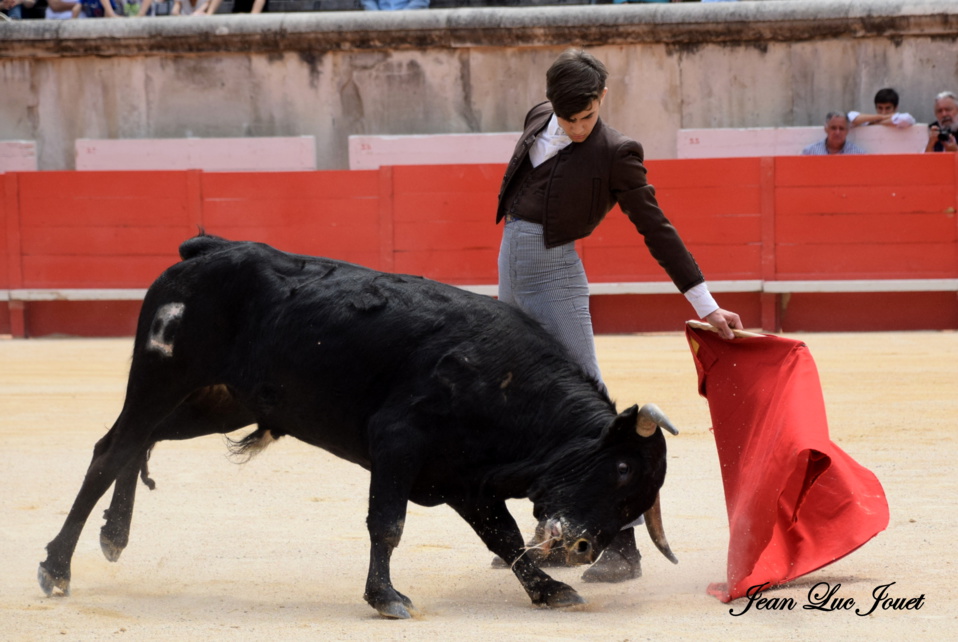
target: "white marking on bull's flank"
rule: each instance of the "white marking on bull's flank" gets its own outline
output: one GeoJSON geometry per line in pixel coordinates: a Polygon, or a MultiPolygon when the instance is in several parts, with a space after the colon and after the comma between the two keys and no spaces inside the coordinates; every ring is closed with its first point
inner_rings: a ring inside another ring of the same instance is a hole
{"type": "Polygon", "coordinates": [[[160,307],[155,314],[150,331],[146,349],[157,352],[166,357],[173,357],[173,335],[167,336],[167,330],[172,322],[181,318],[185,308],[184,303],[169,303],[160,307]]]}

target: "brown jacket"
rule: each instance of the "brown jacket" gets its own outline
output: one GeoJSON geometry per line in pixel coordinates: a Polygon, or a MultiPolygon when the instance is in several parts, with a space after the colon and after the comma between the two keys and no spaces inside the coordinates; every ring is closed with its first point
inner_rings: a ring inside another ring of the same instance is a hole
{"type": "MultiPolygon", "coordinates": [[[[546,246],[553,247],[584,238],[590,234],[617,202],[642,236],[651,254],[664,269],[682,293],[705,280],[702,273],[675,229],[658,206],[652,186],[647,183],[642,145],[607,126],[599,119],[589,137],[583,143],[573,143],[559,152],[547,190],[543,229],[546,246]]],[[[525,127],[504,176],[500,189],[497,223],[506,215],[506,209],[503,196],[531,148],[536,136],[548,123],[553,113],[549,101],[532,108],[526,117],[525,127]]]]}

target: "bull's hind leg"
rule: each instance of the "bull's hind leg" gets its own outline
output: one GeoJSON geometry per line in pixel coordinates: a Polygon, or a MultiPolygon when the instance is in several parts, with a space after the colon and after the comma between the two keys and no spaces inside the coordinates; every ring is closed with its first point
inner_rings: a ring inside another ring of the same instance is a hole
{"type": "MultiPolygon", "coordinates": [[[[225,386],[211,386],[195,392],[180,404],[173,413],[157,425],[153,433],[153,441],[188,439],[205,435],[227,433],[255,422],[255,418],[230,392],[225,386]]],[[[109,561],[115,562],[128,544],[138,476],[142,476],[143,482],[152,490],[155,485],[147,476],[147,464],[152,443],[136,461],[131,462],[120,473],[116,481],[112,502],[105,514],[106,522],[101,529],[100,542],[103,553],[109,561]]]]}
{"type": "Polygon", "coordinates": [[[492,500],[488,502],[449,503],[473,528],[490,550],[504,560],[511,560],[511,568],[534,604],[554,608],[562,608],[583,604],[584,600],[573,588],[552,578],[540,569],[530,557],[526,555],[520,530],[508,510],[504,501],[492,500]]]}
{"type": "Polygon", "coordinates": [[[48,555],[45,561],[41,562],[38,572],[38,579],[41,587],[48,596],[56,590],[69,595],[70,564],[79,536],[95,504],[110,487],[124,468],[136,463],[150,439],[151,422],[137,421],[131,418],[138,415],[127,406],[109,432],[97,442],[92,459],[79,492],[60,532],[47,546],[48,555]]]}
{"type": "Polygon", "coordinates": [[[149,451],[149,447],[141,456],[133,460],[122,469],[115,482],[114,493],[110,506],[105,512],[106,523],[101,529],[100,539],[101,549],[105,557],[111,562],[116,562],[128,544],[136,487],[137,478],[141,469],[146,466],[149,451]]]}

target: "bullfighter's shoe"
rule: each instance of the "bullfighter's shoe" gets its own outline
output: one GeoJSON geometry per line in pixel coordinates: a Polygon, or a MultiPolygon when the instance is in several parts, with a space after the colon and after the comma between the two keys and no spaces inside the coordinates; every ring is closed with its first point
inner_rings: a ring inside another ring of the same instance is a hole
{"type": "Polygon", "coordinates": [[[613,583],[625,581],[641,577],[641,555],[637,549],[633,527],[621,530],[599,558],[582,576],[582,580],[586,582],[602,582],[613,583]]]}

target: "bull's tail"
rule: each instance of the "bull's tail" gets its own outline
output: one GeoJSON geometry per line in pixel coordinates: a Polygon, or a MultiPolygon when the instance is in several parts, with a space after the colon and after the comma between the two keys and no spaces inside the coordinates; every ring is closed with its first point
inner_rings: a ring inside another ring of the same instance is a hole
{"type": "Polygon", "coordinates": [[[150,477],[148,464],[152,450],[155,445],[153,443],[146,452],[141,463],[140,474],[140,478],[142,481],[151,491],[155,489],[156,485],[153,479],[150,477]]]}
{"type": "Polygon", "coordinates": [[[179,254],[184,261],[222,249],[232,244],[232,241],[212,235],[208,235],[201,229],[198,235],[187,240],[179,246],[179,254]]]}
{"type": "Polygon", "coordinates": [[[239,463],[245,463],[261,452],[276,439],[273,435],[270,430],[259,427],[258,429],[237,441],[227,437],[227,442],[231,457],[239,463]]]}

